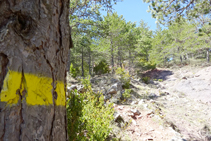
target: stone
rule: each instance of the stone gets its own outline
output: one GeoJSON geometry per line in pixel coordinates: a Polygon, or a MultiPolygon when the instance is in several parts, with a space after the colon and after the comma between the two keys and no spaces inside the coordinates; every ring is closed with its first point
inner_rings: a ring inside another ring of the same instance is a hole
{"type": "Polygon", "coordinates": [[[117,123],[120,128],[123,127],[123,124],[121,124],[125,122],[123,118],[120,114],[117,113],[115,117],[114,116],[114,121],[117,123]]]}
{"type": "Polygon", "coordinates": [[[152,93],[150,93],[149,96],[150,99],[154,99],[158,97],[156,94],[152,93]]]}
{"type": "Polygon", "coordinates": [[[76,85],[72,85],[69,87],[67,87],[67,91],[70,92],[75,90],[76,89],[77,91],[77,86],[76,85]]]}
{"type": "Polygon", "coordinates": [[[127,115],[131,117],[135,117],[134,113],[128,113],[127,115]]]}
{"type": "Polygon", "coordinates": [[[118,80],[113,78],[110,79],[110,84],[113,84],[118,82],[118,80]]]}
{"type": "Polygon", "coordinates": [[[138,111],[140,110],[134,109],[129,110],[135,115],[139,115],[142,114],[138,111]]]}
{"type": "Polygon", "coordinates": [[[104,95],[104,101],[105,101],[111,98],[111,94],[108,94],[104,95]]]}
{"type": "Polygon", "coordinates": [[[77,86],[78,92],[83,93],[86,91],[83,85],[79,85],[78,88],[77,86]]]}
{"type": "Polygon", "coordinates": [[[138,103],[138,101],[132,101],[131,105],[139,104],[138,103]]]}
{"type": "Polygon", "coordinates": [[[136,117],[138,118],[136,119],[140,119],[144,116],[140,115],[136,117]]]}
{"type": "Polygon", "coordinates": [[[95,83],[95,79],[93,78],[91,79],[90,80],[91,83],[95,83]]]}
{"type": "Polygon", "coordinates": [[[187,79],[188,78],[184,76],[184,77],[181,78],[187,80],[187,79]]]}
{"type": "Polygon", "coordinates": [[[116,89],[110,89],[108,92],[108,94],[117,94],[117,93],[116,89]]]}
{"type": "Polygon", "coordinates": [[[119,111],[120,110],[123,110],[124,106],[118,106],[119,111]]]}
{"type": "Polygon", "coordinates": [[[144,104],[145,101],[142,99],[138,102],[138,105],[140,105],[144,104]]]}
{"type": "Polygon", "coordinates": [[[137,125],[136,121],[133,119],[132,118],[132,123],[133,125],[137,125]]]}
{"type": "Polygon", "coordinates": [[[122,86],[121,82],[119,82],[114,84],[113,84],[108,91],[108,94],[117,94],[117,91],[121,91],[120,92],[122,91],[122,86]]]}
{"type": "Polygon", "coordinates": [[[154,112],[153,111],[149,111],[147,114],[147,118],[150,118],[154,116],[154,112]]]}

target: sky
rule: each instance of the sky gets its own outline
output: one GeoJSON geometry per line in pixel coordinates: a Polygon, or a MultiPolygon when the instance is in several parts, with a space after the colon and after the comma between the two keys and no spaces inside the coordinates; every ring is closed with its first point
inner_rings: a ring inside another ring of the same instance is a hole
{"type": "MultiPolygon", "coordinates": [[[[142,0],[125,0],[122,2],[118,2],[116,3],[118,4],[113,6],[115,12],[116,11],[118,15],[123,15],[123,16],[127,22],[131,21],[132,22],[137,22],[137,25],[141,20],[142,19],[147,23],[151,30],[155,30],[156,28],[156,22],[155,24],[156,19],[152,18],[151,14],[145,11],[149,10],[148,9],[148,4],[143,2],[142,0]]],[[[104,15],[104,12],[103,13],[104,15]]]]}

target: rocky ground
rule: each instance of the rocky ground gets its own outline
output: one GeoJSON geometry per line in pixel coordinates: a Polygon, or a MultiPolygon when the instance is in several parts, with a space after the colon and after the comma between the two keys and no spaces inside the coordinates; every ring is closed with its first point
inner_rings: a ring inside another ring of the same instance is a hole
{"type": "Polygon", "coordinates": [[[115,112],[115,120],[112,125],[113,133],[111,136],[116,136],[121,140],[144,141],[207,141],[211,141],[211,74],[211,67],[196,68],[187,66],[182,68],[172,69],[159,69],[143,73],[142,76],[148,76],[152,79],[149,84],[146,84],[141,81],[141,77],[135,76],[131,78],[131,87],[132,91],[130,99],[124,100],[121,99],[124,89],[121,88],[119,78],[111,75],[97,76],[91,79],[94,91],[101,91],[104,95],[105,101],[117,103],[114,106],[115,112]]]}

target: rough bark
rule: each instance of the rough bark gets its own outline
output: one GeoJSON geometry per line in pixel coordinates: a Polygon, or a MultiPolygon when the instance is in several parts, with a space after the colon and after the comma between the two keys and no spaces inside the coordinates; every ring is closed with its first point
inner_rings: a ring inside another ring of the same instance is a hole
{"type": "Polygon", "coordinates": [[[67,136],[66,130],[65,97],[66,84],[65,80],[67,67],[68,53],[70,45],[70,34],[68,17],[69,1],[67,0],[21,0],[17,1],[13,0],[0,0],[0,91],[0,141],[16,141],[20,140],[24,141],[33,140],[43,140],[62,141],[66,140],[67,136]]]}

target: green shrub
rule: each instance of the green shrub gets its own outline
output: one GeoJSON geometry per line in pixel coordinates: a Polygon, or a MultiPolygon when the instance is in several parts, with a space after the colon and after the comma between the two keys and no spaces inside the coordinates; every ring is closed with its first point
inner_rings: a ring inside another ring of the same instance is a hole
{"type": "Polygon", "coordinates": [[[128,72],[126,72],[124,68],[118,67],[115,71],[116,74],[121,76],[120,79],[120,80],[122,83],[122,87],[125,89],[129,89],[130,85],[130,76],[128,72]]]}
{"type": "Polygon", "coordinates": [[[70,69],[70,75],[74,78],[76,78],[80,73],[80,71],[78,67],[73,67],[73,64],[71,62],[70,69]]]}
{"type": "Polygon", "coordinates": [[[70,140],[77,140],[81,141],[86,140],[93,140],[98,141],[105,140],[108,136],[112,129],[110,127],[110,122],[114,119],[113,115],[114,111],[111,104],[107,106],[104,106],[104,100],[103,95],[99,93],[97,94],[93,92],[91,87],[90,82],[88,79],[84,79],[83,81],[82,79],[82,85],[83,83],[85,89],[87,89],[85,93],[81,94],[76,93],[75,91],[72,95],[71,93],[71,98],[68,102],[67,106],[68,126],[68,131],[70,140]]]}
{"type": "Polygon", "coordinates": [[[126,99],[132,96],[131,95],[130,92],[131,94],[131,89],[125,89],[125,92],[123,94],[124,99],[126,99]]]}
{"type": "Polygon", "coordinates": [[[139,64],[144,70],[152,70],[156,69],[156,63],[150,62],[152,61],[147,61],[144,59],[140,59],[139,64]]]}
{"type": "Polygon", "coordinates": [[[68,124],[67,126],[68,130],[69,140],[73,140],[71,141],[78,139],[83,138],[83,132],[82,134],[83,128],[82,124],[83,125],[81,121],[81,117],[83,116],[83,112],[82,112],[84,105],[83,98],[82,94],[77,92],[77,90],[70,92],[70,98],[67,102],[67,118],[68,124]]]}
{"type": "Polygon", "coordinates": [[[124,75],[125,73],[125,69],[120,67],[118,67],[117,69],[116,67],[115,73],[118,75],[124,75]]]}
{"type": "Polygon", "coordinates": [[[150,78],[151,77],[146,76],[144,77],[142,77],[142,81],[146,84],[149,84],[150,78]]]}
{"type": "Polygon", "coordinates": [[[163,79],[158,79],[159,82],[163,82],[163,79]]]}
{"type": "Polygon", "coordinates": [[[100,75],[101,74],[109,73],[110,71],[108,63],[107,64],[106,60],[101,60],[98,65],[97,64],[94,68],[94,71],[95,73],[100,75]]]}

